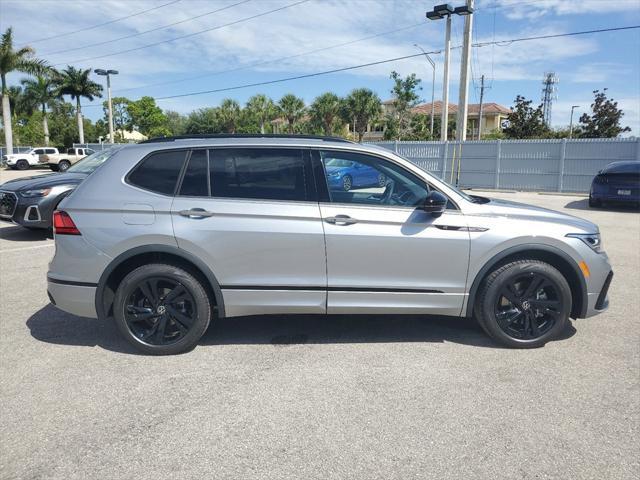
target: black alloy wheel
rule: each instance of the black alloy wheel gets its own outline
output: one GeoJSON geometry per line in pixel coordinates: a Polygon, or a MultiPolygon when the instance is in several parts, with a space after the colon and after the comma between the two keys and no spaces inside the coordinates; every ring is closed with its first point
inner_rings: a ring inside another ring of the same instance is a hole
{"type": "Polygon", "coordinates": [[[565,277],[553,266],[539,260],[518,260],[502,266],[490,273],[481,284],[475,306],[474,313],[481,326],[493,339],[506,346],[518,348],[529,348],[542,346],[549,341],[557,338],[567,325],[572,303],[571,289],[565,277]]]}
{"type": "Polygon", "coordinates": [[[25,170],[29,169],[30,166],[27,160],[21,159],[16,162],[16,168],[19,170],[25,170]]]}
{"type": "Polygon", "coordinates": [[[161,264],[150,264],[138,268],[129,273],[121,282],[114,299],[114,317],[121,332],[130,343],[143,352],[158,355],[182,353],[195,347],[209,325],[211,314],[211,302],[207,293],[200,281],[188,272],[176,266],[161,264]]]}

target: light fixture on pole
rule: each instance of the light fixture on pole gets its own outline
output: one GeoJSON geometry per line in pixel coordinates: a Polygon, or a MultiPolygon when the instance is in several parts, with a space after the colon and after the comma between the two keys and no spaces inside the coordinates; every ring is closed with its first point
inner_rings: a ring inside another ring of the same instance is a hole
{"type": "Polygon", "coordinates": [[[94,72],[98,75],[107,77],[108,106],[108,112],[109,134],[109,143],[113,144],[114,142],[113,117],[112,102],[110,80],[110,75],[116,75],[119,73],[117,70],[113,70],[95,69],[94,72]]]}
{"type": "Polygon", "coordinates": [[[570,138],[572,138],[573,126],[573,116],[575,108],[577,108],[580,106],[578,105],[573,105],[571,108],[570,120],[569,137],[570,138]]]}
{"type": "Polygon", "coordinates": [[[434,112],[435,114],[434,105],[435,78],[436,72],[436,67],[435,63],[422,47],[417,44],[413,44],[422,51],[425,57],[430,64],[432,68],[433,73],[432,74],[432,87],[431,104],[430,127],[430,132],[431,140],[433,140],[434,126],[434,112]]]}
{"type": "Polygon", "coordinates": [[[432,11],[426,13],[426,17],[430,20],[438,20],[446,18],[445,39],[445,54],[444,63],[443,86],[442,114],[441,119],[441,141],[447,141],[448,119],[449,85],[448,87],[450,59],[451,29],[451,15],[454,14],[463,16],[473,13],[473,8],[467,6],[463,6],[454,8],[448,4],[436,5],[432,11]]]}

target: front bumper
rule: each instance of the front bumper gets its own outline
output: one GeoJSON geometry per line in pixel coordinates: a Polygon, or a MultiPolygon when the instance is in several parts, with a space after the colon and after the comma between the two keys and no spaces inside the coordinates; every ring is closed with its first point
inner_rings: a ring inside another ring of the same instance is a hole
{"type": "Polygon", "coordinates": [[[42,199],[25,199],[18,196],[17,203],[13,211],[10,215],[0,215],[0,220],[31,228],[36,228],[47,229],[52,227],[52,205],[42,199]]]}

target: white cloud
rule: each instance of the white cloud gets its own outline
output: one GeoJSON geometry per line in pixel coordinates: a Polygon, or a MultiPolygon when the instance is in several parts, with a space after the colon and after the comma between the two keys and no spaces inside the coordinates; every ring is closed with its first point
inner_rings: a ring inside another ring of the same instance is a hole
{"type": "Polygon", "coordinates": [[[478,3],[479,10],[484,7],[488,9],[494,5],[502,11],[503,11],[506,17],[515,20],[527,19],[533,20],[552,15],[565,15],[570,16],[590,14],[604,14],[631,11],[637,11],[640,7],[640,0],[525,0],[521,2],[512,0],[484,0],[478,3]]]}

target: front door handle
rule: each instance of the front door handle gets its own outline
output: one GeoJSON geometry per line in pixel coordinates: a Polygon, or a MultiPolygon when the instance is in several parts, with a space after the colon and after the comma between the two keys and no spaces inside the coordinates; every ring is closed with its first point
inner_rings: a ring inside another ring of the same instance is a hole
{"type": "Polygon", "coordinates": [[[351,217],[347,215],[337,215],[334,217],[328,217],[323,220],[328,223],[338,225],[349,225],[354,224],[358,222],[358,220],[351,217]]]}
{"type": "Polygon", "coordinates": [[[190,218],[196,219],[200,219],[214,216],[214,213],[201,208],[193,208],[191,209],[178,211],[179,215],[190,218]]]}

